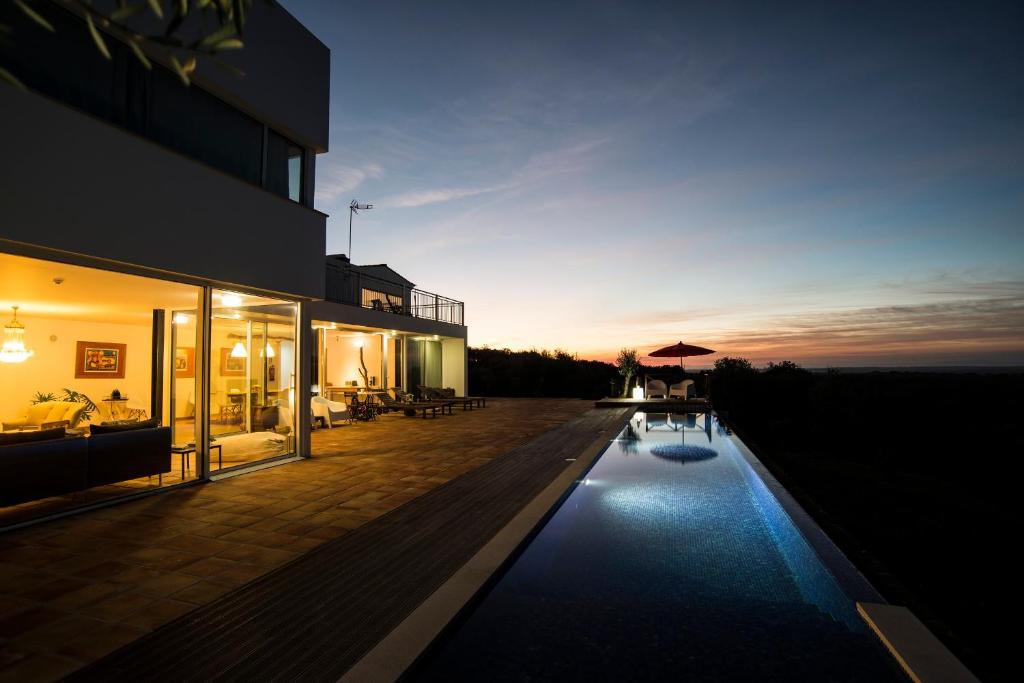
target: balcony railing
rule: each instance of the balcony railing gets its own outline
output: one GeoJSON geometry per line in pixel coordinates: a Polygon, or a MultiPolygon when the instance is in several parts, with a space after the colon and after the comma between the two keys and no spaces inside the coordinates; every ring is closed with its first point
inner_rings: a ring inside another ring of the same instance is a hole
{"type": "Polygon", "coordinates": [[[453,299],[419,289],[414,289],[360,272],[346,265],[327,262],[326,296],[328,300],[394,314],[460,325],[464,325],[464,303],[453,299]]]}

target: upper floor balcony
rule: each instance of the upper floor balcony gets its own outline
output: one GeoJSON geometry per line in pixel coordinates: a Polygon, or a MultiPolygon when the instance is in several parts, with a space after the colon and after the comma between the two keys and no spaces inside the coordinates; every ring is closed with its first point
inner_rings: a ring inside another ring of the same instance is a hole
{"type": "Polygon", "coordinates": [[[414,283],[407,280],[385,264],[360,266],[350,264],[344,256],[328,256],[326,263],[326,300],[393,314],[464,326],[464,303],[450,298],[416,288],[414,283]]]}

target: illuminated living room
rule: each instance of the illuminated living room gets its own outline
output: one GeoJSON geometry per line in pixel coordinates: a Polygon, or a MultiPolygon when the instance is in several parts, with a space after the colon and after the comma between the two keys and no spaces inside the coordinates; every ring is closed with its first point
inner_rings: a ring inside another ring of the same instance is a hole
{"type": "Polygon", "coordinates": [[[203,287],[4,253],[0,255],[0,319],[3,346],[0,352],[0,528],[117,498],[192,481],[204,475],[202,458],[209,457],[208,474],[294,454],[295,319],[296,304],[249,294],[214,290],[210,297],[209,390],[209,448],[196,448],[198,394],[204,366],[196,314],[202,305],[203,287]]]}

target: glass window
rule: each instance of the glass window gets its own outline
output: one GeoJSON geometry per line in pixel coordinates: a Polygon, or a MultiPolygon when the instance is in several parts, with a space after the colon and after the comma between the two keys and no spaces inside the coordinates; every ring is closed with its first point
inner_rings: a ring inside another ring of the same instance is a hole
{"type": "Polygon", "coordinates": [[[261,124],[196,86],[184,87],[176,75],[166,69],[153,65],[150,106],[146,135],[152,139],[217,168],[258,185],[261,179],[263,128],[261,124]]]}
{"type": "Polygon", "coordinates": [[[210,429],[215,441],[210,456],[211,472],[295,453],[296,303],[216,289],[213,294],[211,334],[210,429]]]}
{"type": "Polygon", "coordinates": [[[303,155],[303,149],[280,134],[270,130],[268,134],[267,166],[266,175],[266,188],[279,195],[301,203],[302,197],[303,155]]]}
{"type": "Polygon", "coordinates": [[[303,150],[296,146],[290,146],[288,160],[288,195],[291,200],[297,202],[301,202],[303,154],[303,150]]]}

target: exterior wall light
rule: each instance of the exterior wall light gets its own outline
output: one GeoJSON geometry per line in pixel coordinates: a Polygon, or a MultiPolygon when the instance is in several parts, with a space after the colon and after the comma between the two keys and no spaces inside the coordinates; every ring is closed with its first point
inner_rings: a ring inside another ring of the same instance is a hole
{"type": "Polygon", "coordinates": [[[23,340],[25,328],[17,319],[18,306],[13,306],[14,315],[12,321],[4,326],[4,341],[0,353],[0,362],[7,363],[22,363],[34,354],[33,350],[26,348],[23,340]]]}
{"type": "Polygon", "coordinates": [[[637,386],[632,389],[632,398],[636,400],[644,399],[644,387],[637,386]]]}

